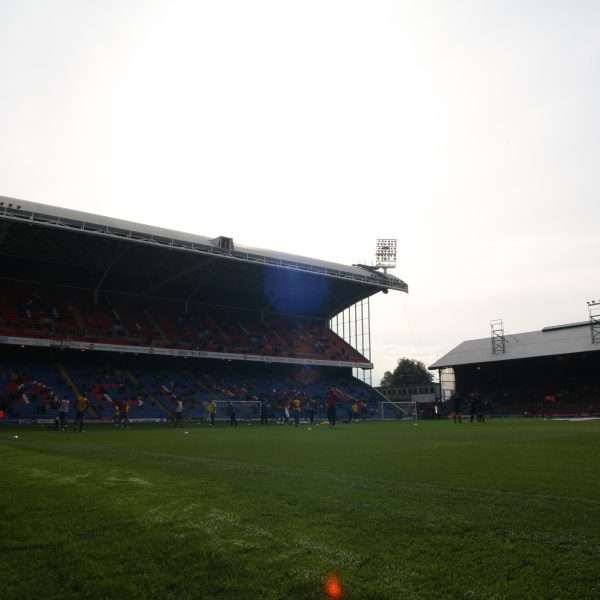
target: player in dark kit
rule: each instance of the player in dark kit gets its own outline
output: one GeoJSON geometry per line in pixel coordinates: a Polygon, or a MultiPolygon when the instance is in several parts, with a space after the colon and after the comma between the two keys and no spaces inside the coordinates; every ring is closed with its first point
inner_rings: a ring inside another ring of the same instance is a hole
{"type": "Polygon", "coordinates": [[[310,424],[313,425],[314,421],[315,409],[315,404],[313,400],[312,399],[308,401],[307,406],[307,412],[310,424]]]}
{"type": "Polygon", "coordinates": [[[479,395],[478,396],[477,416],[476,414],[477,421],[482,423],[485,422],[486,400],[485,402],[484,398],[479,395]]]}
{"type": "Polygon", "coordinates": [[[268,400],[267,399],[263,399],[261,403],[260,410],[260,423],[263,424],[267,425],[268,423],[270,408],[270,404],[268,400]]]}
{"type": "Polygon", "coordinates": [[[327,417],[330,426],[334,427],[336,423],[336,404],[337,402],[336,393],[333,387],[328,392],[326,397],[327,417]]]}
{"type": "Polygon", "coordinates": [[[455,393],[453,399],[453,419],[455,424],[458,423],[462,424],[462,404],[460,395],[457,393],[455,393]]]}
{"type": "Polygon", "coordinates": [[[469,396],[470,406],[470,422],[473,423],[478,413],[479,408],[478,397],[475,392],[471,392],[469,396]]]}
{"type": "Polygon", "coordinates": [[[237,427],[238,423],[237,422],[235,406],[230,402],[228,404],[228,410],[230,418],[230,426],[235,427],[237,427]]]}

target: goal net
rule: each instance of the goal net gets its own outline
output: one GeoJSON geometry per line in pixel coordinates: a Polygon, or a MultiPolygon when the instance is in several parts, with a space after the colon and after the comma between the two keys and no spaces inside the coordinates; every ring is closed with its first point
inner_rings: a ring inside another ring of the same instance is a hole
{"type": "Polygon", "coordinates": [[[386,401],[381,401],[380,406],[379,415],[381,419],[388,420],[417,420],[418,418],[417,402],[415,401],[402,402],[386,401]]]}
{"type": "Polygon", "coordinates": [[[258,420],[260,419],[261,404],[260,401],[216,401],[217,408],[216,413],[216,419],[221,420],[230,419],[229,403],[234,407],[237,420],[247,421],[258,420]]]}

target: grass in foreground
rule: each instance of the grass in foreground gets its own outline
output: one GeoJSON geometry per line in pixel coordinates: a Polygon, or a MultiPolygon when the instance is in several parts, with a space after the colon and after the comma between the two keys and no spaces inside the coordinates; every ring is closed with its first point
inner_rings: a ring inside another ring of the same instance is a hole
{"type": "Polygon", "coordinates": [[[576,423],[521,420],[457,426],[447,422],[345,424],[333,431],[326,427],[241,426],[237,429],[188,425],[184,431],[166,427],[132,427],[128,432],[98,425],[80,435],[27,428],[0,428],[0,555],[3,559],[0,598],[183,599],[323,599],[323,579],[333,571],[342,577],[346,599],[475,598],[600,598],[600,423],[576,423]]]}

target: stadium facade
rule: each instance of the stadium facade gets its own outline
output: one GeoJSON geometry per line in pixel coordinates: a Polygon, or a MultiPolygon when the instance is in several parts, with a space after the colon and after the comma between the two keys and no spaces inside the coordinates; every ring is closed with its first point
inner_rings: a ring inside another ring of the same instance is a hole
{"type": "MultiPolygon", "coordinates": [[[[39,370],[45,361],[58,365],[57,352],[61,353],[59,374],[72,396],[93,385],[94,373],[79,387],[63,366],[65,362],[90,371],[96,358],[74,359],[75,353],[87,352],[112,366],[144,356],[167,359],[196,359],[206,372],[213,369],[222,375],[223,365],[214,367],[219,362],[267,365],[286,375],[302,369],[323,370],[327,377],[342,376],[351,383],[350,373],[370,373],[372,366],[370,348],[370,296],[391,290],[408,292],[408,286],[401,279],[365,266],[352,266],[246,246],[225,235],[211,238],[0,196],[0,276],[4,293],[0,308],[0,343],[3,347],[6,386],[15,372],[10,363],[17,348],[26,351],[39,370]]],[[[129,382],[138,378],[128,373],[129,382]]]]}

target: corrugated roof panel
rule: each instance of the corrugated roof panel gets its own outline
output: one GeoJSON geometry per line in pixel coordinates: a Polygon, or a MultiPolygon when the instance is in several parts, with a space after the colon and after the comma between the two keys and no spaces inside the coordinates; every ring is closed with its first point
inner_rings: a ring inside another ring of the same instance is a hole
{"type": "Polygon", "coordinates": [[[581,323],[575,323],[570,325],[556,326],[539,331],[506,335],[506,353],[492,354],[491,338],[486,338],[464,341],[428,368],[437,369],[476,364],[541,357],[545,357],[594,351],[600,351],[600,344],[592,344],[590,328],[581,323]]]}

